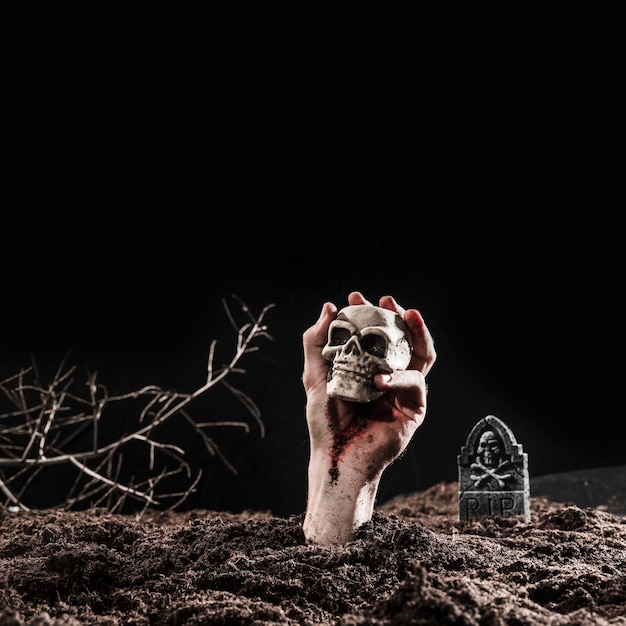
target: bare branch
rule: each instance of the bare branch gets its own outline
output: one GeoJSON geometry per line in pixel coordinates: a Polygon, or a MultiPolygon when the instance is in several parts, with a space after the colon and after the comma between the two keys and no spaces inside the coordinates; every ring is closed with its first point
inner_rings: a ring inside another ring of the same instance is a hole
{"type": "Polygon", "coordinates": [[[267,305],[256,318],[241,299],[233,295],[245,320],[238,324],[234,311],[224,299],[223,303],[228,319],[236,332],[236,342],[231,356],[223,366],[216,368],[217,340],[212,340],[209,347],[205,383],[188,393],[165,390],[153,384],[134,391],[111,395],[106,386],[98,382],[96,372],[88,373],[84,382],[77,381],[77,367],[67,365],[68,353],[64,356],[49,381],[45,383],[33,356],[31,366],[0,382],[0,489],[9,505],[28,511],[28,502],[37,500],[38,493],[49,495],[50,485],[66,486],[68,472],[74,476],[59,504],[68,509],[80,506],[106,506],[112,510],[121,510],[128,501],[141,502],[143,509],[160,506],[170,501],[169,510],[181,505],[195,491],[204,472],[192,469],[184,446],[163,437],[171,437],[171,430],[163,432],[163,426],[175,418],[180,430],[191,429],[209,455],[218,458],[235,476],[238,472],[221,451],[215,440],[206,434],[205,429],[242,428],[246,434],[250,433],[249,421],[243,420],[197,418],[192,412],[197,400],[221,384],[240,404],[256,424],[261,437],[265,437],[265,429],[258,406],[243,390],[233,385],[229,380],[233,375],[246,373],[242,361],[246,355],[258,351],[260,339],[272,340],[263,319],[274,305],[267,305]],[[116,428],[121,413],[129,428],[120,435],[116,428]],[[189,481],[183,488],[171,486],[181,475],[189,481]],[[128,406],[133,410],[134,420],[128,418],[128,406]]]}

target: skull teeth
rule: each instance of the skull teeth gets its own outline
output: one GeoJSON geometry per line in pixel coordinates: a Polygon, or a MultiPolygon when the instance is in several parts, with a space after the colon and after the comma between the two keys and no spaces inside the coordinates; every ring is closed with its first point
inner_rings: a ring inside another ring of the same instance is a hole
{"type": "Polygon", "coordinates": [[[368,374],[363,373],[348,369],[347,368],[335,367],[333,370],[333,374],[339,373],[340,374],[347,374],[351,376],[356,376],[364,379],[369,380],[373,374],[372,373],[368,374]]]}

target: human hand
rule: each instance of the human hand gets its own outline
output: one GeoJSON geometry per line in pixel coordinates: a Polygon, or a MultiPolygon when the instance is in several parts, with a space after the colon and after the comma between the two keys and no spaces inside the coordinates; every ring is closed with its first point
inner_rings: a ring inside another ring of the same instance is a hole
{"type": "MultiPolygon", "coordinates": [[[[352,526],[370,519],[376,490],[382,473],[406,448],[418,427],[422,424],[426,414],[426,388],[425,377],[436,360],[433,340],[419,312],[414,309],[404,309],[389,295],[379,299],[379,306],[393,311],[403,318],[412,335],[413,352],[407,369],[389,374],[377,374],[373,380],[376,388],[385,392],[382,397],[365,404],[345,401],[327,396],[327,381],[330,362],[321,356],[322,349],[328,338],[328,330],[337,313],[337,307],[331,303],[325,303],[317,322],[303,333],[304,360],[303,383],[307,398],[306,416],[309,429],[311,452],[309,467],[309,496],[307,514],[309,522],[317,509],[337,513],[337,507],[329,499],[340,493],[344,502],[354,500],[355,511],[340,517],[352,518],[352,526]]],[[[347,298],[350,305],[371,304],[360,292],[351,292],[347,298]]],[[[350,530],[344,528],[343,538],[350,537],[350,530]]],[[[310,536],[318,535],[309,523],[310,536]]]]}

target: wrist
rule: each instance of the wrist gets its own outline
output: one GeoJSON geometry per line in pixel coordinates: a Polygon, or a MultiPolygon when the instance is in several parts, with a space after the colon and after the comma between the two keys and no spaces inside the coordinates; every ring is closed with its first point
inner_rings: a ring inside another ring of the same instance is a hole
{"type": "Polygon", "coordinates": [[[374,510],[376,495],[380,479],[380,473],[372,479],[365,479],[362,474],[340,464],[334,466],[327,454],[316,456],[312,454],[308,469],[308,485],[307,504],[303,527],[305,537],[309,542],[326,545],[351,541],[357,528],[371,519],[374,510]]]}

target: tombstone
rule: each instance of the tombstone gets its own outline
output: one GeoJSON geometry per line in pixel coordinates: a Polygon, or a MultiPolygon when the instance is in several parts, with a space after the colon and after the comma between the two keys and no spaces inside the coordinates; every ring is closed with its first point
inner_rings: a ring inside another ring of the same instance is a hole
{"type": "Polygon", "coordinates": [[[486,515],[500,515],[505,517],[520,515],[530,522],[530,492],[527,453],[522,452],[522,445],[517,443],[515,436],[506,424],[492,414],[480,420],[472,429],[458,457],[459,520],[463,521],[486,515]]]}

